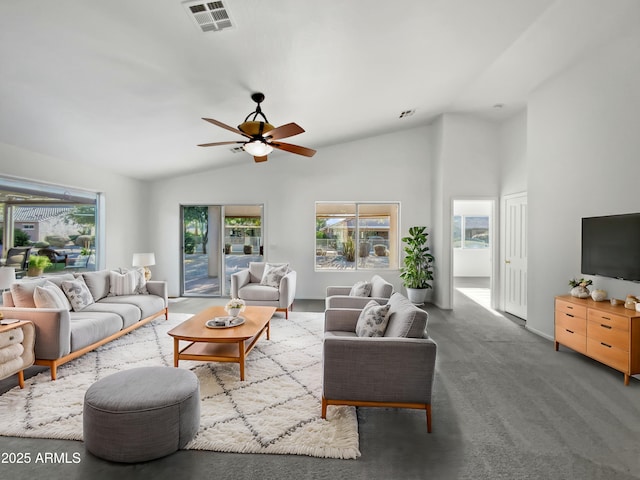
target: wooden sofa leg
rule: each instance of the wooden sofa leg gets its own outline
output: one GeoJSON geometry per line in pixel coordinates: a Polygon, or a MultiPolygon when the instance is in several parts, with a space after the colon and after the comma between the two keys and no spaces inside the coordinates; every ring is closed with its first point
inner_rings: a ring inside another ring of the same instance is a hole
{"type": "Polygon", "coordinates": [[[431,409],[431,405],[429,404],[426,405],[427,426],[428,433],[431,433],[432,431],[432,426],[431,409]]]}
{"type": "Polygon", "coordinates": [[[322,399],[322,408],[321,417],[322,419],[326,419],[327,407],[327,402],[325,398],[323,396],[322,399]]]}
{"type": "Polygon", "coordinates": [[[57,367],[54,362],[50,367],[51,376],[51,380],[56,380],[57,378],[57,367]]]}

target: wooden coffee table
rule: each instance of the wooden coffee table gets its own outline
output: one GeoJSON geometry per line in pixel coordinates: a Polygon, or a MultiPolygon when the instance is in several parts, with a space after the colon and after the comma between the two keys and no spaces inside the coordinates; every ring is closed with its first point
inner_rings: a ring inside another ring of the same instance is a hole
{"type": "Polygon", "coordinates": [[[235,327],[221,328],[207,328],[204,323],[216,317],[226,316],[227,314],[222,306],[209,307],[169,331],[168,334],[174,338],[174,366],[178,368],[179,360],[187,360],[240,363],[240,379],[244,381],[245,360],[246,356],[253,348],[262,334],[266,331],[266,338],[270,340],[270,319],[276,311],[276,307],[247,306],[240,316],[246,319],[244,323],[235,327]],[[185,347],[180,350],[180,341],[191,342],[185,347]]]}

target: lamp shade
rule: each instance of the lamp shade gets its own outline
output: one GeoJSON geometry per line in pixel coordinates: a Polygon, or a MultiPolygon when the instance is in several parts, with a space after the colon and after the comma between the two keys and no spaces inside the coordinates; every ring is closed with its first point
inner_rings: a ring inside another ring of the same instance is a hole
{"type": "Polygon", "coordinates": [[[155,253],[134,253],[133,256],[132,266],[140,266],[147,267],[145,266],[155,265],[155,253]]]}
{"type": "Polygon", "coordinates": [[[15,270],[14,267],[0,267],[0,290],[4,290],[9,288],[16,280],[15,270]]]}

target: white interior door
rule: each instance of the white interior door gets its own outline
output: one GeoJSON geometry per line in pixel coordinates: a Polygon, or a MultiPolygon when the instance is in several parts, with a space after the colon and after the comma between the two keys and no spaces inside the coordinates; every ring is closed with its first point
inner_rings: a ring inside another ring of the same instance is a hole
{"type": "Polygon", "coordinates": [[[527,314],[527,194],[507,197],[505,204],[505,311],[526,320],[527,314]]]}

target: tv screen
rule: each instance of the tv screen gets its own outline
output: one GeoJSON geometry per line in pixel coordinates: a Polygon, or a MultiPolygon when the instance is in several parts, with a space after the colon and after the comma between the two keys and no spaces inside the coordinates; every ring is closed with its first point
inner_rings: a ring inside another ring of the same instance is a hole
{"type": "Polygon", "coordinates": [[[633,281],[640,281],[640,213],[629,214],[582,218],[582,243],[581,270],[582,274],[597,275],[633,281]]]}

